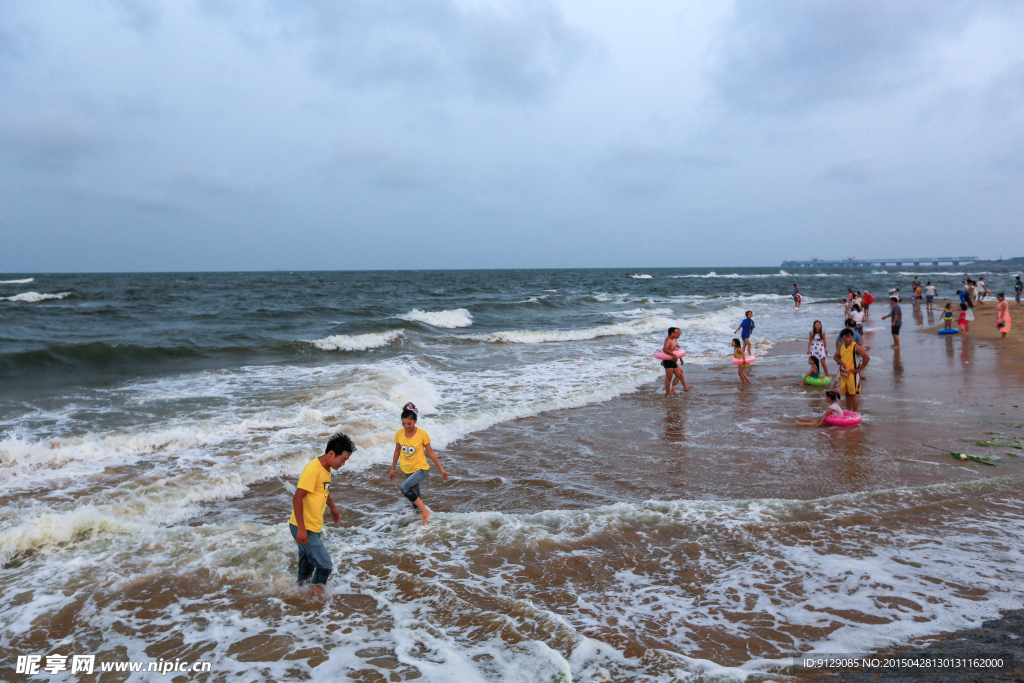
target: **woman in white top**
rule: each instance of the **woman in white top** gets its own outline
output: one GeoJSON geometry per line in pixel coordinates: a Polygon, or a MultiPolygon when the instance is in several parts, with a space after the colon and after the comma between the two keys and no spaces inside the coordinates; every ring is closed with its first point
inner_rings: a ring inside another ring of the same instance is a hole
{"type": "Polygon", "coordinates": [[[858,333],[863,334],[863,326],[864,314],[859,304],[854,304],[850,313],[850,318],[853,319],[856,324],[856,329],[858,333]]]}

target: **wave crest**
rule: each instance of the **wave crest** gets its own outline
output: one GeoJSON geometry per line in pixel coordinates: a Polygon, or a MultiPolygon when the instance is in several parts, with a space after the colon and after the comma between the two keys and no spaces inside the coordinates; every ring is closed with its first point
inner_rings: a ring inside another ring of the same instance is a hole
{"type": "Polygon", "coordinates": [[[415,308],[407,314],[396,316],[400,319],[415,322],[421,322],[436,327],[450,329],[468,327],[472,325],[472,316],[468,310],[461,308],[453,310],[425,311],[415,308]]]}
{"type": "Polygon", "coordinates": [[[322,350],[333,351],[358,351],[387,346],[405,334],[401,331],[390,331],[381,333],[371,333],[359,335],[334,335],[310,341],[313,345],[322,350]]]}
{"type": "Polygon", "coordinates": [[[71,295],[71,292],[64,292],[55,294],[31,292],[27,292],[8,297],[0,297],[0,299],[5,299],[10,301],[32,303],[48,300],[59,300],[71,295]]]}
{"type": "Polygon", "coordinates": [[[482,335],[474,335],[469,338],[479,341],[506,343],[521,343],[525,344],[555,342],[580,341],[610,336],[618,336],[644,334],[679,324],[664,317],[647,317],[636,321],[575,330],[517,330],[503,331],[482,335]]]}

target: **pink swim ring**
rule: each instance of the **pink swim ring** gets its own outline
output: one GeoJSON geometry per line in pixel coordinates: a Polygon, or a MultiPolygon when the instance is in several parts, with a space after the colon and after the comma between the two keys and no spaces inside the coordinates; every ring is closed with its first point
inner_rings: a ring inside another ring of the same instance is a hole
{"type": "Polygon", "coordinates": [[[678,360],[685,356],[685,350],[677,348],[672,355],[667,354],[661,349],[656,350],[653,355],[656,359],[663,360],[678,360]]]}
{"type": "Polygon", "coordinates": [[[733,364],[738,365],[745,363],[748,364],[753,363],[756,359],[754,356],[748,355],[742,359],[738,358],[733,358],[732,361],[733,364]]]}
{"type": "Polygon", "coordinates": [[[853,411],[844,410],[841,418],[831,414],[824,418],[824,422],[828,424],[835,425],[847,426],[860,424],[863,416],[853,411]]]}

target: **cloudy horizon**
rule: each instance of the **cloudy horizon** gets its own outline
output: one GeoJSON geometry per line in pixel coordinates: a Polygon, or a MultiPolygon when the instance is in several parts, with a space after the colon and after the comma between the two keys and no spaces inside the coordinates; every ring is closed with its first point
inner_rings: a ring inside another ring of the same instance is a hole
{"type": "Polygon", "coordinates": [[[0,11],[0,272],[773,266],[785,259],[964,255],[991,258],[1024,256],[1024,3],[999,0],[948,3],[814,2],[651,3],[628,8],[562,0],[247,1],[11,0],[0,11]]]}

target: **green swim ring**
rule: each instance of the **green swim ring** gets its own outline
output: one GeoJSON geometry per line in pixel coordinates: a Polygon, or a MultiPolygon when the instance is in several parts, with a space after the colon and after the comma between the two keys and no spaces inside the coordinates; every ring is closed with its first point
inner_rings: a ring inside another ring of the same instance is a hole
{"type": "Polygon", "coordinates": [[[824,377],[812,378],[808,376],[804,376],[804,383],[809,385],[818,386],[826,386],[831,384],[832,380],[828,377],[824,377]]]}

